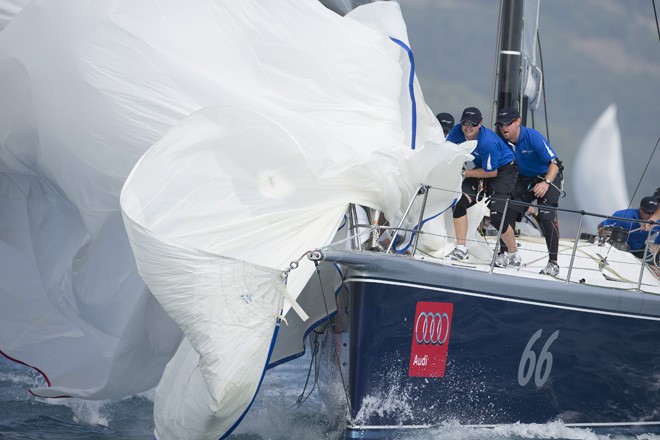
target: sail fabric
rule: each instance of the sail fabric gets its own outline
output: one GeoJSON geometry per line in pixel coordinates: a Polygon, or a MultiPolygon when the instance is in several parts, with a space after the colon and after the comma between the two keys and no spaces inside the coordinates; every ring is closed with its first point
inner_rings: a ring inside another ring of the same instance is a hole
{"type": "MultiPolygon", "coordinates": [[[[315,266],[307,260],[290,273],[285,286],[282,271],[309,249],[326,245],[334,236],[349,202],[382,210],[396,224],[422,182],[456,191],[460,189],[459,169],[474,146],[434,142],[442,131],[425,102],[414,74],[414,60],[398,4],[389,1],[366,5],[342,17],[313,0],[231,1],[197,0],[194,7],[178,1],[63,1],[25,3],[0,35],[0,352],[39,370],[45,378],[44,386],[31,391],[45,397],[71,396],[94,399],[118,398],[148,390],[160,382],[155,403],[158,438],[213,438],[232,429],[247,409],[265,368],[298,353],[304,333],[329,311],[313,296],[300,296],[315,266]],[[310,316],[304,321],[291,306],[297,301],[310,316]],[[282,315],[293,323],[290,327],[278,323],[282,315]],[[246,296],[235,295],[237,285],[246,296]]],[[[452,192],[429,203],[438,213],[452,203],[452,192]]]]}
{"type": "MultiPolygon", "coordinates": [[[[474,145],[435,144],[432,134],[438,128],[420,93],[416,104],[409,92],[416,89],[408,52],[389,38],[393,35],[406,46],[405,28],[397,3],[380,3],[358,8],[343,19],[318,6],[275,2],[260,6],[264,15],[249,17],[261,25],[243,30],[254,59],[233,61],[230,75],[249,79],[236,84],[225,105],[205,107],[178,123],[141,158],[124,185],[120,202],[139,271],[154,295],[185,332],[186,339],[168,366],[157,389],[155,406],[156,436],[159,440],[179,438],[212,438],[227,434],[247,411],[267,366],[287,357],[300,346],[305,326],[278,324],[279,315],[291,316],[292,299],[298,301],[315,265],[304,258],[285,282],[281,273],[308,250],[330,244],[350,202],[382,210],[392,221],[400,218],[422,181],[454,190],[430,204],[448,206],[460,186],[458,171],[474,145]],[[312,61],[318,56],[319,40],[332,39],[341,49],[331,63],[318,62],[320,67],[308,66],[305,81],[291,65],[302,53],[312,61]],[[309,25],[283,31],[282,24],[272,19],[278,10],[291,20],[307,21],[309,25]],[[418,150],[411,149],[413,127],[421,140],[418,150]],[[449,163],[454,173],[440,172],[449,163]],[[282,38],[295,46],[279,44],[282,38]],[[413,107],[418,118],[413,126],[413,107]]],[[[321,309],[309,318],[308,327],[329,311],[321,309]]],[[[232,50],[239,50],[244,41],[232,41],[232,50]]]]}
{"type": "Polygon", "coordinates": [[[31,390],[36,396],[73,396],[98,399],[118,398],[148,390],[157,385],[165,365],[179,346],[183,333],[149,292],[137,271],[119,209],[119,190],[136,161],[170,124],[183,115],[181,108],[168,119],[158,115],[172,112],[170,102],[149,102],[146,88],[131,101],[117,90],[117,83],[130,90],[139,90],[139,80],[149,75],[147,67],[124,71],[125,77],[109,75],[132,62],[121,48],[121,38],[107,32],[115,26],[88,2],[29,2],[0,33],[0,248],[0,352],[37,369],[44,377],[44,388],[31,390]]]}
{"type": "MultiPolygon", "coordinates": [[[[607,216],[612,215],[615,211],[627,208],[630,202],[625,175],[621,133],[617,121],[617,108],[615,104],[611,104],[599,117],[586,134],[578,150],[571,175],[571,185],[576,198],[577,207],[586,212],[607,216]]],[[[604,219],[586,215],[583,219],[582,232],[596,233],[598,223],[604,219]]]]}

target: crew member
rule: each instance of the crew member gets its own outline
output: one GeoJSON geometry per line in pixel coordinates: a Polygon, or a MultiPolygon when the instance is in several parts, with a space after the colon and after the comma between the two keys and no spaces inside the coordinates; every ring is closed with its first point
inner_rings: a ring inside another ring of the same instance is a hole
{"type": "MultiPolygon", "coordinates": [[[[641,200],[639,208],[633,209],[625,209],[614,212],[611,216],[631,220],[618,220],[609,218],[600,223],[598,227],[599,236],[603,234],[603,228],[608,227],[612,228],[615,227],[622,228],[628,232],[628,240],[627,238],[628,251],[640,258],[644,256],[646,241],[649,235],[648,228],[637,221],[639,220],[646,221],[651,219],[659,209],[659,202],[654,196],[648,196],[641,200]]],[[[652,234],[660,230],[660,224],[653,227],[652,234]]]]}
{"type": "MultiPolygon", "coordinates": [[[[446,140],[456,143],[460,143],[470,140],[477,140],[477,145],[472,152],[474,169],[464,169],[463,174],[462,194],[453,209],[453,220],[457,243],[456,247],[449,255],[452,259],[462,261],[468,258],[466,242],[468,221],[467,216],[467,209],[477,203],[477,196],[479,192],[480,183],[483,183],[484,195],[490,197],[488,204],[490,211],[491,223],[499,230],[500,224],[504,220],[502,215],[506,202],[510,197],[518,175],[513,153],[500,137],[491,130],[482,125],[483,118],[480,110],[474,107],[468,107],[462,113],[460,124],[451,129],[446,140]]],[[[503,229],[502,238],[510,252],[510,263],[514,266],[520,266],[521,260],[517,252],[515,238],[512,224],[505,224],[503,229]]]]}
{"type": "MultiPolygon", "coordinates": [[[[558,201],[560,197],[563,177],[560,168],[560,163],[555,152],[546,139],[541,133],[534,129],[522,126],[519,111],[514,108],[506,108],[498,112],[496,123],[502,135],[515,150],[515,160],[518,167],[519,175],[513,191],[512,200],[519,203],[510,204],[507,214],[507,218],[510,223],[515,224],[515,218],[521,216],[530,204],[535,200],[538,207],[537,220],[544,236],[549,254],[549,259],[546,267],[539,272],[551,276],[557,276],[559,272],[558,257],[559,233],[557,219],[558,201]]],[[[509,263],[507,254],[500,254],[496,260],[497,266],[505,266],[509,263]]]]}

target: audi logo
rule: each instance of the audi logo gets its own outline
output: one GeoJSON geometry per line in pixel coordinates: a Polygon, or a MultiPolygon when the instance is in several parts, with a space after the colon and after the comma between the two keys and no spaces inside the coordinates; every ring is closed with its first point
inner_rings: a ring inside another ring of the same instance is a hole
{"type": "Polygon", "coordinates": [[[449,317],[447,313],[437,313],[423,312],[418,315],[415,325],[415,337],[418,344],[422,344],[443,345],[446,341],[449,335],[449,317]]]}

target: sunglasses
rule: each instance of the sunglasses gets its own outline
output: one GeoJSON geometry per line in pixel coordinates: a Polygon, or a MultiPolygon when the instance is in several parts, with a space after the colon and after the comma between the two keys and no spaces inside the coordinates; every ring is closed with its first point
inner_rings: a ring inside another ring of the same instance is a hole
{"type": "Polygon", "coordinates": [[[508,127],[514,123],[517,118],[515,119],[514,119],[508,123],[497,123],[495,124],[501,127],[508,127]]]}
{"type": "Polygon", "coordinates": [[[475,123],[471,121],[465,120],[466,121],[462,121],[461,124],[462,126],[466,126],[475,127],[479,125],[479,123],[475,123]]]}

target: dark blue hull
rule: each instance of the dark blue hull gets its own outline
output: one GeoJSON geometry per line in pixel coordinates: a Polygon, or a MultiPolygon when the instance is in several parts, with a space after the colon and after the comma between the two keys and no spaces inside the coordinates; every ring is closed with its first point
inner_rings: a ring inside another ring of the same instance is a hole
{"type": "Polygon", "coordinates": [[[354,270],[347,283],[351,294],[350,312],[351,318],[350,336],[351,346],[349,390],[352,422],[346,433],[347,438],[386,438],[391,431],[439,424],[450,419],[466,425],[487,426],[516,423],[545,423],[558,419],[567,424],[605,431],[657,432],[660,427],[660,327],[657,296],[627,292],[597,291],[587,286],[572,286],[556,282],[521,280],[506,290],[508,276],[468,274],[472,282],[461,279],[464,269],[443,267],[430,277],[437,282],[429,282],[429,272],[421,269],[416,275],[413,263],[400,274],[381,275],[389,271],[376,266],[354,270]],[[435,333],[424,329],[423,322],[436,315],[435,333]]]}

